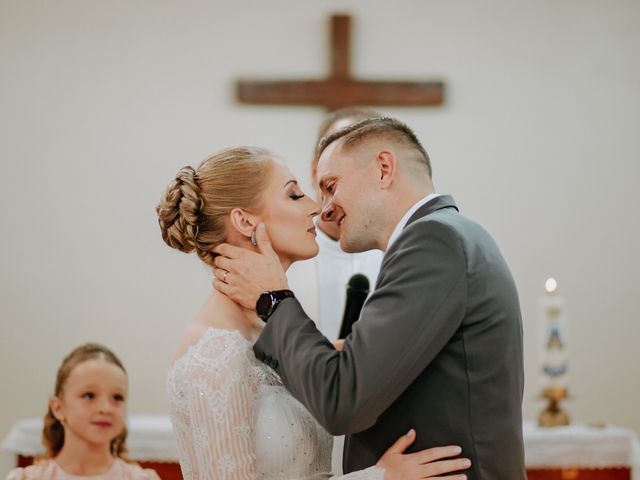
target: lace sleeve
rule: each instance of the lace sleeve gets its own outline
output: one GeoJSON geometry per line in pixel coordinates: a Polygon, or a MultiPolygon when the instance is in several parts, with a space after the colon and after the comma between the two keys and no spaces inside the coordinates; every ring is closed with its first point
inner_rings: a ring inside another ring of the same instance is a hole
{"type": "Polygon", "coordinates": [[[258,383],[248,356],[254,354],[238,334],[237,336],[214,336],[198,344],[194,350],[190,351],[182,365],[176,364],[168,380],[168,394],[174,428],[177,439],[181,466],[185,480],[200,480],[216,478],[233,480],[252,479],[256,477],[255,434],[254,428],[257,406],[257,395],[258,383]]]}

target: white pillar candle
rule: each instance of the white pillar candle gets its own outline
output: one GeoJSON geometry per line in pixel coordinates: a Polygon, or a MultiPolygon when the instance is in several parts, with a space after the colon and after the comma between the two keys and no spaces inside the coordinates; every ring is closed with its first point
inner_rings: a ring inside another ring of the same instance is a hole
{"type": "Polygon", "coordinates": [[[566,388],[568,384],[568,331],[564,305],[564,300],[557,290],[558,285],[554,278],[549,278],[545,283],[545,292],[539,302],[540,319],[539,326],[539,366],[540,380],[542,389],[551,388],[566,388]]]}

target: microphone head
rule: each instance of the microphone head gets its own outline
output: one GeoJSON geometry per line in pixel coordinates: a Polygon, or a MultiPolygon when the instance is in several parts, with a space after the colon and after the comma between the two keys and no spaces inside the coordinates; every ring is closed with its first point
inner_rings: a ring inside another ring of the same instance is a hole
{"type": "Polygon", "coordinates": [[[359,273],[355,273],[350,279],[348,283],[348,288],[351,289],[366,292],[368,293],[370,287],[370,283],[368,278],[364,275],[359,273]]]}

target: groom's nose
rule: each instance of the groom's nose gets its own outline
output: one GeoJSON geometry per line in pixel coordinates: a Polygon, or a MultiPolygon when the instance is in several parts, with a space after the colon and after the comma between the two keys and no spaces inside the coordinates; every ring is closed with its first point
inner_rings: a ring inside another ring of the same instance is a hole
{"type": "Polygon", "coordinates": [[[321,217],[323,221],[328,222],[333,221],[335,210],[331,201],[328,201],[322,208],[321,217]]]}
{"type": "Polygon", "coordinates": [[[324,222],[330,222],[334,212],[333,209],[333,205],[331,202],[327,202],[326,204],[322,206],[322,212],[320,216],[324,222]]]}

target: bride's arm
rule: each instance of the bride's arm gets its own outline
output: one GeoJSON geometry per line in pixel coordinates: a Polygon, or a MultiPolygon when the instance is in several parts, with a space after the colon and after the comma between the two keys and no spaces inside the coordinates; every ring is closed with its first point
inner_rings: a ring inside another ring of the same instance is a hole
{"type": "Polygon", "coordinates": [[[185,474],[185,479],[198,479],[223,478],[233,480],[247,480],[256,478],[255,434],[256,400],[257,383],[250,370],[246,349],[235,350],[229,338],[219,338],[221,345],[196,357],[193,363],[185,373],[185,393],[188,412],[189,424],[181,427],[179,422],[175,425],[181,456],[181,465],[185,474]]]}

